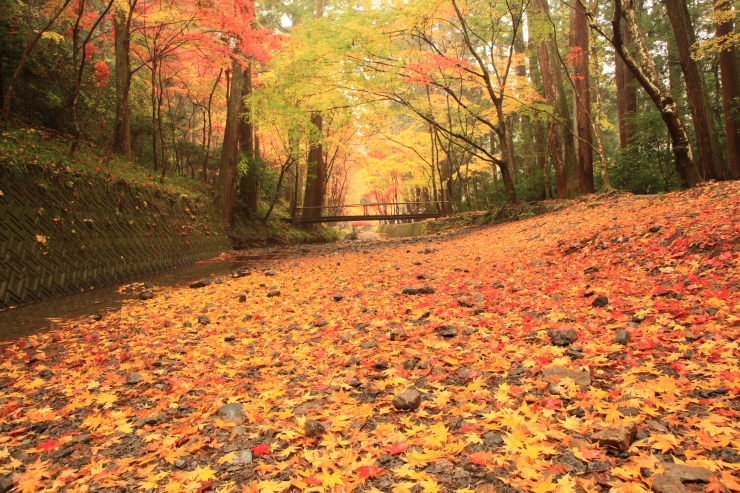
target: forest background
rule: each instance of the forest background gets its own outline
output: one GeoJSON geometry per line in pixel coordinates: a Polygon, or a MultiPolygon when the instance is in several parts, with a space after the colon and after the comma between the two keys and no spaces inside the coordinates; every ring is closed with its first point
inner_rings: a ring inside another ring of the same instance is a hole
{"type": "Polygon", "coordinates": [[[12,134],[22,128],[43,126],[64,140],[70,160],[86,145],[103,149],[101,160],[131,159],[148,168],[151,180],[162,183],[178,175],[214,185],[226,228],[241,219],[266,221],[273,213],[284,218],[307,206],[302,215],[321,214],[319,206],[339,214],[346,203],[414,201],[448,212],[490,208],[520,201],[565,198],[616,188],[638,193],[656,193],[694,186],[705,180],[740,179],[740,80],[738,70],[737,2],[726,0],[572,0],[378,0],[374,1],[274,0],[9,0],[0,4],[0,89],[5,141],[19,142],[12,134]]]}

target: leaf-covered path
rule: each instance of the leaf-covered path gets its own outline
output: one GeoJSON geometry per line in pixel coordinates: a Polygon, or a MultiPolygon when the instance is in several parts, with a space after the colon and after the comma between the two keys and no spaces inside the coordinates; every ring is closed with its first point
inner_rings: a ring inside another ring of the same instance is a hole
{"type": "Polygon", "coordinates": [[[264,265],[247,275],[202,287],[158,293],[153,299],[127,304],[121,311],[0,346],[0,491],[255,491],[356,491],[429,492],[462,490],[555,492],[643,491],[651,488],[662,493],[738,491],[740,390],[739,331],[740,186],[724,182],[661,197],[617,194],[581,202],[561,211],[513,223],[405,242],[344,243],[264,265]]]}

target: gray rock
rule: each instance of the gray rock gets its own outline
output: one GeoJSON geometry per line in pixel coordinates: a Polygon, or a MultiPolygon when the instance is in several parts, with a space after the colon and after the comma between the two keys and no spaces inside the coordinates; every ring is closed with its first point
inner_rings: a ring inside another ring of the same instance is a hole
{"type": "Polygon", "coordinates": [[[619,331],[618,331],[615,337],[615,343],[617,344],[626,345],[630,343],[632,339],[631,338],[631,334],[626,330],[621,330],[619,331]]]}
{"type": "Polygon", "coordinates": [[[267,297],[277,297],[281,295],[281,292],[278,290],[272,290],[267,293],[267,297]]]}
{"type": "Polygon", "coordinates": [[[454,337],[458,335],[458,331],[457,327],[449,325],[444,325],[439,327],[438,327],[436,331],[438,335],[446,338],[450,338],[454,337]]]}
{"type": "Polygon", "coordinates": [[[673,463],[665,462],[661,462],[660,464],[665,470],[665,475],[675,477],[684,482],[697,482],[708,483],[713,476],[712,472],[702,467],[696,467],[673,463]]]}
{"type": "Polygon", "coordinates": [[[347,384],[352,387],[355,388],[357,388],[361,386],[361,381],[355,377],[350,377],[352,378],[347,379],[347,384]]]}
{"type": "Polygon", "coordinates": [[[209,318],[207,316],[203,315],[198,317],[198,322],[202,325],[207,325],[211,323],[209,318]]]}
{"type": "Polygon", "coordinates": [[[435,289],[434,288],[427,285],[425,285],[418,289],[418,293],[421,294],[431,294],[435,293],[435,289]]]}
{"type": "Polygon", "coordinates": [[[410,295],[414,295],[418,294],[418,289],[413,287],[405,287],[401,289],[401,294],[410,295]]]}
{"type": "Polygon", "coordinates": [[[606,296],[600,295],[595,298],[592,303],[592,307],[604,307],[608,305],[609,304],[609,300],[606,296]]]}
{"type": "Polygon", "coordinates": [[[305,436],[311,438],[322,435],[325,431],[325,427],[320,422],[313,420],[306,420],[304,427],[304,432],[305,436]]]}
{"type": "Polygon", "coordinates": [[[145,291],[140,294],[139,297],[142,300],[149,300],[154,298],[154,294],[150,291],[145,291]]]}
{"type": "Polygon", "coordinates": [[[613,448],[621,450],[628,450],[635,437],[637,432],[637,425],[634,423],[630,423],[619,427],[605,429],[592,434],[592,440],[597,441],[600,446],[605,447],[613,448]]]}
{"type": "Polygon", "coordinates": [[[656,420],[648,420],[644,422],[650,430],[657,433],[663,434],[669,431],[667,427],[663,422],[656,420]]]}
{"type": "Polygon", "coordinates": [[[547,367],[543,369],[543,376],[546,381],[549,381],[553,376],[557,376],[559,379],[568,378],[572,379],[575,383],[582,387],[586,387],[591,385],[591,378],[590,373],[576,370],[558,367],[547,367]]]}
{"type": "Polygon", "coordinates": [[[179,459],[174,462],[174,466],[178,469],[183,469],[185,468],[187,464],[185,460],[181,459],[179,459]]]}
{"type": "Polygon", "coordinates": [[[230,403],[220,407],[217,412],[217,414],[226,419],[242,421],[245,417],[242,404],[235,402],[234,403],[230,403]]]}
{"type": "Polygon", "coordinates": [[[362,343],[361,342],[360,347],[363,349],[372,349],[376,347],[377,347],[377,342],[373,341],[366,341],[362,343]]]}
{"type": "Polygon", "coordinates": [[[421,401],[421,394],[417,390],[413,389],[408,389],[396,396],[395,396],[392,403],[395,408],[401,410],[413,410],[417,409],[420,405],[421,401]]]}
{"type": "Polygon", "coordinates": [[[247,298],[247,296],[242,294],[242,295],[239,296],[238,299],[239,302],[242,303],[246,302],[247,298]]]}
{"type": "Polygon", "coordinates": [[[652,476],[652,491],[659,493],[690,493],[689,489],[683,485],[681,481],[676,477],[663,474],[656,474],[652,476]]]}
{"type": "Polygon", "coordinates": [[[388,368],[388,362],[384,360],[378,360],[380,361],[375,361],[373,367],[377,370],[384,370],[388,368]]]}
{"type": "Polygon", "coordinates": [[[200,280],[195,282],[191,284],[190,285],[189,287],[194,289],[198,288],[202,288],[207,286],[210,285],[210,280],[206,279],[202,279],[200,280]]]}
{"type": "Polygon", "coordinates": [[[483,436],[483,440],[485,445],[498,447],[504,444],[504,440],[500,434],[492,432],[488,432],[483,436]]]}
{"type": "Polygon", "coordinates": [[[143,378],[139,373],[135,372],[131,372],[126,374],[126,383],[129,384],[134,385],[139,383],[143,381],[143,378]]]}
{"type": "Polygon", "coordinates": [[[236,457],[233,459],[232,463],[236,465],[245,465],[251,463],[253,459],[252,450],[246,449],[240,451],[236,453],[236,457]]]}
{"type": "Polygon", "coordinates": [[[578,334],[572,328],[565,331],[549,330],[548,333],[553,345],[563,347],[568,346],[573,343],[578,339],[578,334]]]}
{"type": "Polygon", "coordinates": [[[693,331],[687,329],[685,332],[684,336],[686,340],[691,342],[696,341],[700,339],[705,335],[703,334],[696,334],[692,332],[693,331]]]}
{"type": "Polygon", "coordinates": [[[557,458],[556,461],[560,464],[566,466],[566,471],[571,472],[581,473],[586,471],[587,467],[585,463],[576,457],[573,452],[566,452],[557,458]]]}
{"type": "Polygon", "coordinates": [[[333,295],[333,300],[336,302],[343,300],[344,296],[344,295],[340,293],[337,293],[333,295]]]}

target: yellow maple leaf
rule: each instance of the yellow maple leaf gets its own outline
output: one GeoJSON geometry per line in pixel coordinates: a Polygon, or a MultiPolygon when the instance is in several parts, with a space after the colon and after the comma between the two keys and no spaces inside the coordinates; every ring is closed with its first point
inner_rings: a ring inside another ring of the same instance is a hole
{"type": "Polygon", "coordinates": [[[106,404],[107,407],[118,400],[117,396],[113,393],[103,392],[104,393],[100,393],[97,397],[96,402],[102,404],[106,404]]]}
{"type": "Polygon", "coordinates": [[[235,452],[229,452],[217,460],[218,465],[222,465],[228,463],[232,463],[237,456],[236,456],[235,452]]]}
{"type": "Polygon", "coordinates": [[[549,477],[544,481],[538,481],[530,488],[532,492],[537,493],[548,493],[553,491],[557,488],[557,484],[552,483],[552,479],[549,477]]]}
{"type": "Polygon", "coordinates": [[[291,486],[291,481],[264,480],[260,480],[257,485],[260,493],[279,493],[285,490],[291,486]]]}
{"type": "Polygon", "coordinates": [[[199,465],[195,470],[189,473],[189,476],[192,481],[198,481],[202,482],[211,479],[217,479],[215,474],[216,472],[207,466],[202,469],[199,465]]]}

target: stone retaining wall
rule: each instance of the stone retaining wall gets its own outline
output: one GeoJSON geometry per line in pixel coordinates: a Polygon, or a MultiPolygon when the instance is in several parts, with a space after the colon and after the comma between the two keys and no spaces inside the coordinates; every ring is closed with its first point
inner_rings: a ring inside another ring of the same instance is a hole
{"type": "Polygon", "coordinates": [[[7,169],[0,169],[0,309],[120,281],[214,256],[229,249],[231,244],[218,226],[214,209],[203,197],[179,196],[107,178],[72,172],[68,173],[29,168],[22,176],[13,176],[7,169]]]}

